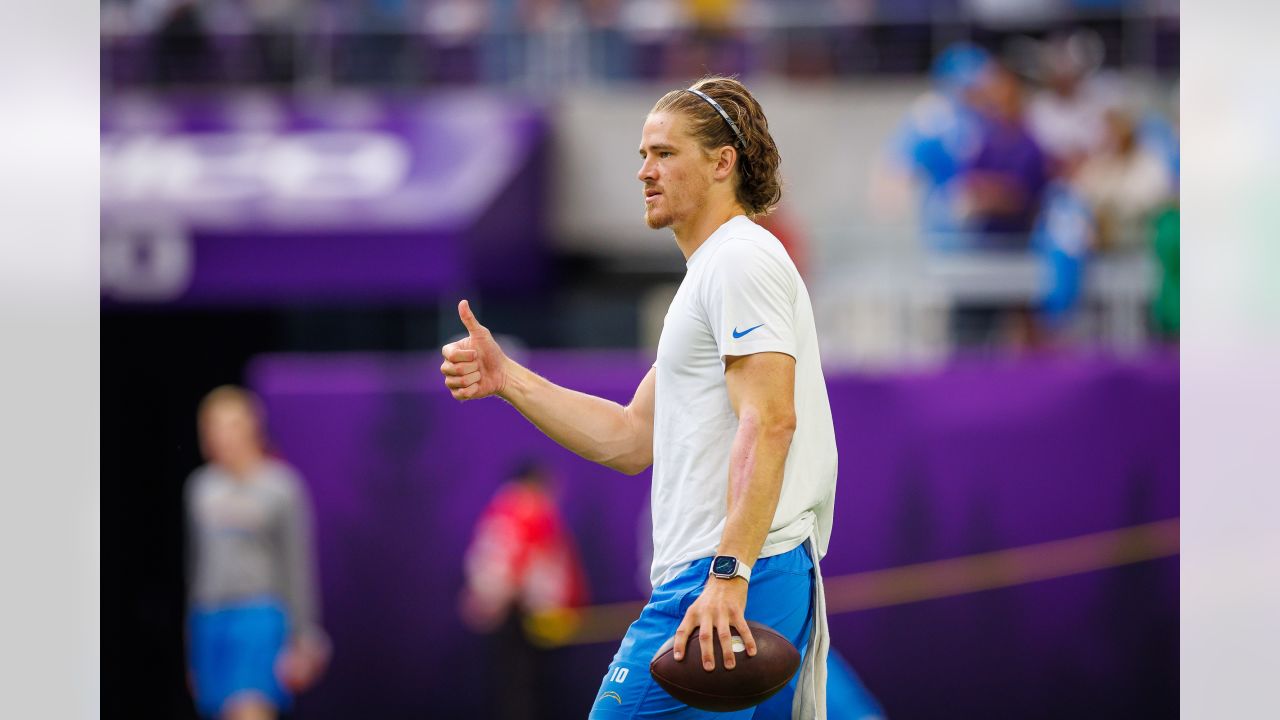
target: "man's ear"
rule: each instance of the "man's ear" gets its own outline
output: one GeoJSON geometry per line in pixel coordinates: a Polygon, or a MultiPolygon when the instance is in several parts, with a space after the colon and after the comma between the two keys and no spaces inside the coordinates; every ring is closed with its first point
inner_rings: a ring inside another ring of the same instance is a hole
{"type": "Polygon", "coordinates": [[[717,152],[717,161],[714,170],[714,176],[716,180],[725,180],[731,175],[734,167],[739,158],[736,148],[727,145],[721,147],[717,152]]]}

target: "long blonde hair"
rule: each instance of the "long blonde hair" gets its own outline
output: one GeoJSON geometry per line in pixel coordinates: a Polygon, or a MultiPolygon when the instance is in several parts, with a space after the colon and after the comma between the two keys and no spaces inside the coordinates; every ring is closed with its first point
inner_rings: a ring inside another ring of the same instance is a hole
{"type": "Polygon", "coordinates": [[[738,148],[736,198],[751,217],[765,216],[781,201],[782,183],[779,169],[781,158],[761,106],[741,82],[732,77],[708,76],[696,82],[691,88],[670,91],[659,100],[649,113],[677,112],[691,120],[690,132],[702,148],[709,152],[726,145],[738,148]],[[708,96],[720,105],[742,134],[742,141],[713,106],[698,95],[687,90],[696,90],[708,96]]]}

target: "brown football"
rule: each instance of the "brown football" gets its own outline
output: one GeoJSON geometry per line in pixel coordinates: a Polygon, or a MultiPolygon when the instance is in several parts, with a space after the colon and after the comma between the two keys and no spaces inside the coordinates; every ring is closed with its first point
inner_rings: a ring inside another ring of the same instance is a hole
{"type": "Polygon", "coordinates": [[[714,638],[715,670],[707,671],[702,667],[700,641],[697,627],[693,630],[683,659],[677,663],[673,655],[673,639],[664,644],[650,664],[650,673],[657,683],[676,699],[695,708],[718,712],[736,711],[759,704],[785,687],[800,665],[801,657],[795,646],[780,634],[768,626],[748,620],[748,625],[756,642],[757,652],[753,658],[748,656],[735,628],[733,632],[736,668],[727,671],[723,666],[723,651],[718,638],[714,638]]]}

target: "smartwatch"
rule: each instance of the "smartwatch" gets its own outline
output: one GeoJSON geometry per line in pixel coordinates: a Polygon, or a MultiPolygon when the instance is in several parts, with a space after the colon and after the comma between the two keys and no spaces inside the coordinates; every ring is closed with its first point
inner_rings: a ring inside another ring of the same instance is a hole
{"type": "Polygon", "coordinates": [[[751,574],[751,567],[739,561],[736,557],[728,555],[718,555],[713,557],[710,570],[710,575],[724,579],[731,579],[735,577],[740,577],[749,582],[751,574]]]}

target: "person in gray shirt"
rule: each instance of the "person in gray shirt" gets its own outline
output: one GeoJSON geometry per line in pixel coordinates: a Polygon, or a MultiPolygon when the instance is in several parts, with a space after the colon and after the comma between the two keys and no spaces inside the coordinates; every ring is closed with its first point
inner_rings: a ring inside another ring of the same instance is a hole
{"type": "Polygon", "coordinates": [[[189,534],[190,591],[188,637],[191,687],[199,712],[206,717],[243,719],[272,718],[291,707],[293,694],[313,685],[323,671],[330,655],[328,638],[318,623],[318,595],[313,567],[309,505],[303,483],[293,468],[267,454],[261,404],[255,395],[239,387],[225,386],[213,390],[201,403],[198,415],[201,450],[208,462],[191,473],[185,489],[189,534]]]}

